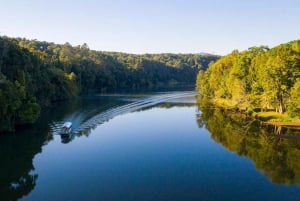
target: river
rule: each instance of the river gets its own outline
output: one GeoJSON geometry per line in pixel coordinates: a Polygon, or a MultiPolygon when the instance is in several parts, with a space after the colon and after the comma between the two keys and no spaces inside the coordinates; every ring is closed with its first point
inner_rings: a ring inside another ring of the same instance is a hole
{"type": "MultiPolygon", "coordinates": [[[[20,128],[18,133],[0,136],[0,201],[7,201],[103,201],[148,201],[205,200],[209,201],[226,200],[300,200],[300,141],[296,138],[284,138],[271,132],[273,128],[262,128],[260,124],[240,118],[234,114],[213,108],[206,108],[199,105],[196,100],[194,91],[170,91],[138,94],[111,94],[87,97],[72,101],[58,103],[46,111],[35,126],[20,128]],[[73,122],[73,132],[67,137],[60,136],[60,128],[65,121],[73,122]]],[[[299,135],[298,131],[288,130],[281,135],[299,135]]]]}

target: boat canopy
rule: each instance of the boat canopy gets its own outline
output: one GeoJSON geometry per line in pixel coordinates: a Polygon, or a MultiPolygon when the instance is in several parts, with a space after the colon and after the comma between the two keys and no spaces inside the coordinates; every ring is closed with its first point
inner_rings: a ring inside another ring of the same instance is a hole
{"type": "Polygon", "coordinates": [[[67,128],[70,128],[72,125],[72,123],[70,122],[65,122],[62,127],[65,128],[63,127],[67,128]]]}

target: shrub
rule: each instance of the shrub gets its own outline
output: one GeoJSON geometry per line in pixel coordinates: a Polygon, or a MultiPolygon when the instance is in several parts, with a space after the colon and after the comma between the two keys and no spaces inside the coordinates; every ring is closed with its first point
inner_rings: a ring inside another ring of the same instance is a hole
{"type": "Polygon", "coordinates": [[[298,115],[298,110],[296,104],[297,103],[291,102],[287,105],[287,113],[289,117],[294,118],[298,116],[299,114],[298,115]]]}

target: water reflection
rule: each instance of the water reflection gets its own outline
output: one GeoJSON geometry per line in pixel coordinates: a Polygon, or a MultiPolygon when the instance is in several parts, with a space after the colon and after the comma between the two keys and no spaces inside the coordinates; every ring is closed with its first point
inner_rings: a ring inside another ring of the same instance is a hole
{"type": "MultiPolygon", "coordinates": [[[[289,149],[287,153],[286,140],[267,133],[274,128],[264,129],[265,133],[261,133],[260,123],[238,115],[234,112],[198,107],[202,110],[196,111],[194,99],[188,100],[170,99],[153,106],[143,107],[130,114],[123,115],[94,129],[86,129],[84,133],[76,134],[74,138],[63,139],[67,146],[61,143],[61,136],[53,135],[48,123],[63,121],[72,118],[80,123],[88,120],[113,108],[118,108],[141,99],[121,98],[115,97],[106,102],[102,98],[86,100],[60,105],[49,110],[43,121],[27,133],[22,133],[18,136],[11,136],[0,139],[0,149],[8,151],[1,151],[1,163],[8,165],[2,167],[0,174],[1,184],[0,200],[28,200],[168,200],[296,200],[299,196],[299,188],[294,186],[273,185],[254,169],[250,161],[230,153],[210,139],[208,131],[197,126],[206,127],[211,131],[213,139],[229,149],[243,156],[247,156],[257,163],[257,168],[266,172],[273,172],[265,168],[263,163],[268,163],[271,168],[292,169],[284,172],[295,176],[286,178],[292,179],[291,183],[298,183],[296,178],[298,174],[293,171],[297,167],[290,168],[292,162],[285,158],[286,167],[281,167],[277,160],[284,155],[291,155],[293,150],[299,150],[297,143],[293,144],[297,147],[289,149]],[[195,123],[195,111],[197,115],[198,126],[195,123]],[[277,156],[272,152],[284,152],[277,156]],[[88,138],[78,136],[90,136],[88,138]]],[[[296,159],[293,165],[297,165],[296,159]]]]}
{"type": "MultiPolygon", "coordinates": [[[[115,106],[108,109],[96,107],[98,108],[97,113],[94,112],[93,114],[81,112],[76,111],[76,113],[68,115],[67,121],[73,122],[72,128],[72,132],[68,134],[61,134],[61,130],[62,126],[66,120],[62,121],[52,122],[51,125],[51,132],[55,135],[61,135],[61,143],[68,143],[72,141],[75,137],[75,136],[79,137],[83,135],[88,136],[94,128],[95,128],[99,125],[110,120],[119,115],[149,108],[161,103],[171,102],[176,103],[182,103],[183,99],[186,101],[192,101],[188,99],[189,97],[194,99],[196,92],[192,91],[187,91],[183,92],[173,92],[163,93],[147,96],[138,97],[134,96],[134,99],[126,98],[122,97],[122,100],[131,101],[130,103],[115,106]]],[[[84,105],[85,110],[87,110],[84,105]]]]}
{"type": "Polygon", "coordinates": [[[198,101],[198,107],[199,111],[197,117],[198,126],[201,127],[206,126],[210,133],[213,140],[221,144],[229,150],[254,161],[256,168],[262,171],[273,183],[295,184],[293,183],[300,184],[300,142],[294,138],[299,138],[300,132],[292,128],[281,128],[279,133],[277,128],[273,126],[261,124],[261,122],[253,120],[244,115],[231,110],[224,110],[216,108],[211,108],[198,101]]]}
{"type": "MultiPolygon", "coordinates": [[[[0,173],[0,201],[16,201],[28,194],[35,188],[36,182],[38,179],[38,175],[35,171],[35,168],[33,164],[33,159],[37,154],[42,152],[42,147],[46,145],[53,140],[53,134],[51,129],[49,126],[49,122],[55,122],[62,121],[65,119],[72,118],[76,122],[96,113],[100,110],[105,110],[110,107],[114,107],[125,102],[114,98],[104,97],[106,98],[92,97],[89,98],[81,99],[72,101],[57,103],[54,106],[43,111],[43,114],[36,125],[17,129],[19,131],[14,134],[0,135],[0,156],[1,160],[0,173]]],[[[62,139],[63,144],[71,141],[74,137],[74,135],[62,139]]]]}
{"type": "MultiPolygon", "coordinates": [[[[54,128],[62,122],[72,120],[74,126],[78,128],[82,124],[98,117],[107,117],[111,118],[117,115],[135,110],[145,110],[150,108],[159,103],[158,107],[168,108],[177,105],[194,105],[194,103],[188,102],[187,103],[177,102],[172,98],[176,98],[173,93],[171,96],[161,96],[154,99],[143,99],[143,104],[137,104],[136,97],[133,99],[128,96],[109,96],[89,97],[72,101],[58,103],[44,111],[42,116],[36,125],[22,129],[18,133],[0,136],[0,156],[1,160],[0,173],[0,201],[15,201],[29,194],[35,187],[39,177],[33,164],[33,160],[36,155],[42,152],[43,147],[53,140],[54,128]]],[[[76,137],[85,136],[89,136],[93,129],[97,128],[97,124],[91,124],[85,129],[83,129],[79,132],[73,132],[65,136],[61,135],[61,142],[65,144],[72,142],[76,137]]]]}
{"type": "Polygon", "coordinates": [[[35,172],[35,169],[32,162],[35,155],[41,152],[41,148],[45,142],[46,136],[37,132],[35,129],[25,130],[23,134],[19,135],[0,136],[0,156],[1,160],[0,173],[0,200],[3,201],[9,200],[14,201],[30,193],[35,187],[38,176],[35,172]]]}
{"type": "Polygon", "coordinates": [[[75,137],[75,133],[71,132],[67,134],[63,134],[59,135],[61,136],[61,142],[64,144],[66,144],[72,141],[75,137]]]}

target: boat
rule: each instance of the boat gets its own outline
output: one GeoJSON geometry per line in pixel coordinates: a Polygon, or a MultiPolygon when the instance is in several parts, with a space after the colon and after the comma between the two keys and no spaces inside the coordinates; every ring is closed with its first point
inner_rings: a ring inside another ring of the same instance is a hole
{"type": "Polygon", "coordinates": [[[72,128],[72,123],[70,122],[65,122],[62,127],[61,129],[61,133],[64,134],[69,134],[71,132],[72,128]]]}

